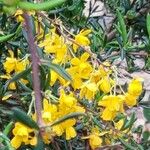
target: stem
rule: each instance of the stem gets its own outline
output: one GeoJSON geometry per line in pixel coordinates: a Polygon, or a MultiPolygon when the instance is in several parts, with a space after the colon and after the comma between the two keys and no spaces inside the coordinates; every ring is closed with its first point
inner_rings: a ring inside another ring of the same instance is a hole
{"type": "Polygon", "coordinates": [[[24,13],[23,16],[24,17],[26,26],[27,34],[28,41],[27,41],[29,45],[29,50],[31,55],[32,65],[32,76],[33,84],[33,88],[35,95],[35,106],[37,122],[40,128],[42,125],[42,113],[41,115],[42,107],[42,101],[41,103],[42,97],[40,88],[40,76],[39,78],[40,72],[39,68],[40,60],[37,52],[37,48],[34,42],[34,37],[33,37],[31,25],[29,15],[26,13],[24,13]]]}
{"type": "Polygon", "coordinates": [[[26,114],[30,115],[32,111],[33,104],[35,103],[35,99],[34,95],[32,95],[32,99],[30,105],[29,106],[28,113],[26,114]]]}
{"type": "Polygon", "coordinates": [[[66,1],[67,0],[52,0],[44,2],[40,3],[36,3],[26,2],[21,1],[18,3],[18,7],[25,10],[45,10],[49,9],[49,10],[54,8],[60,5],[66,1]]]}

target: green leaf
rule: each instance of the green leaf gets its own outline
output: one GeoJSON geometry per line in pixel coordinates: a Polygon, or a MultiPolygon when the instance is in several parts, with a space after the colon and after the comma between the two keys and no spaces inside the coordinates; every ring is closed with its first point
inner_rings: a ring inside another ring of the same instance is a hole
{"type": "Polygon", "coordinates": [[[146,23],[148,33],[149,39],[150,41],[150,14],[149,13],[147,14],[146,23]]]}
{"type": "Polygon", "coordinates": [[[12,33],[12,34],[0,36],[0,43],[5,42],[13,38],[15,34],[16,33],[12,33]]]}
{"type": "Polygon", "coordinates": [[[148,121],[150,122],[150,107],[143,107],[143,110],[144,116],[147,120],[148,121]]]}
{"type": "Polygon", "coordinates": [[[25,68],[27,69],[15,75],[10,79],[9,79],[5,85],[5,90],[6,90],[10,83],[13,82],[14,82],[28,75],[31,71],[31,67],[27,67],[29,68],[25,68]]]}
{"type": "Polygon", "coordinates": [[[41,60],[42,64],[47,66],[51,68],[51,69],[57,73],[65,79],[71,81],[72,80],[70,75],[60,66],[56,64],[54,64],[47,60],[41,60]]]}
{"type": "Polygon", "coordinates": [[[121,129],[122,130],[131,129],[132,127],[132,126],[136,120],[136,118],[135,113],[132,113],[130,120],[127,120],[125,117],[124,123],[121,129]]]}
{"type": "Polygon", "coordinates": [[[7,136],[13,127],[14,123],[11,121],[5,128],[3,132],[6,136],[7,136]]]}
{"type": "Polygon", "coordinates": [[[44,10],[49,10],[53,9],[58,6],[65,2],[67,0],[50,0],[50,1],[39,3],[34,3],[21,1],[18,3],[18,7],[24,10],[37,10],[35,11],[44,10]]]}
{"type": "Polygon", "coordinates": [[[81,1],[82,0],[74,0],[72,5],[67,8],[69,9],[67,10],[72,11],[78,7],[81,1]]]}
{"type": "Polygon", "coordinates": [[[0,43],[8,41],[17,35],[18,35],[21,30],[21,26],[19,25],[14,33],[12,33],[8,35],[6,35],[0,36],[0,43]]]}
{"type": "Polygon", "coordinates": [[[49,69],[47,75],[44,86],[44,91],[47,90],[50,84],[49,85],[51,78],[50,70],[49,69]]]}
{"type": "Polygon", "coordinates": [[[130,150],[135,150],[135,147],[134,147],[130,144],[125,141],[124,139],[120,138],[119,139],[120,141],[124,146],[130,150]]]}
{"type": "MultiPolygon", "coordinates": [[[[13,122],[10,122],[5,128],[3,132],[3,133],[5,136],[6,138],[7,136],[11,130],[13,126],[13,122]]],[[[0,143],[2,143],[4,139],[2,138],[0,138],[0,143]]]]}
{"type": "Polygon", "coordinates": [[[92,117],[92,119],[96,126],[97,126],[101,129],[103,129],[103,128],[100,121],[95,117],[92,117]]]}
{"type": "Polygon", "coordinates": [[[144,141],[148,141],[148,140],[150,136],[150,132],[148,131],[144,131],[143,133],[143,137],[144,141]]]}
{"type": "Polygon", "coordinates": [[[7,147],[7,150],[16,150],[11,146],[9,138],[4,134],[1,132],[0,133],[0,141],[1,139],[6,143],[7,147]]]}
{"type": "Polygon", "coordinates": [[[38,136],[38,143],[37,144],[34,148],[34,150],[44,150],[44,143],[41,136],[38,136]]]}
{"type": "Polygon", "coordinates": [[[16,120],[22,123],[31,128],[37,129],[38,131],[39,128],[36,122],[23,111],[17,108],[13,108],[12,111],[13,112],[12,117],[16,120]]]}
{"type": "Polygon", "coordinates": [[[32,90],[27,86],[20,81],[19,80],[18,85],[27,92],[32,93],[32,90]]]}
{"type": "Polygon", "coordinates": [[[117,15],[119,23],[119,25],[120,29],[123,42],[123,44],[124,46],[127,42],[127,32],[125,22],[123,17],[119,11],[117,9],[117,15]]]}
{"type": "Polygon", "coordinates": [[[80,116],[85,116],[86,114],[85,113],[75,112],[76,113],[71,113],[67,115],[65,115],[65,116],[60,118],[52,123],[51,126],[57,125],[58,124],[68,119],[69,119],[80,116]]]}

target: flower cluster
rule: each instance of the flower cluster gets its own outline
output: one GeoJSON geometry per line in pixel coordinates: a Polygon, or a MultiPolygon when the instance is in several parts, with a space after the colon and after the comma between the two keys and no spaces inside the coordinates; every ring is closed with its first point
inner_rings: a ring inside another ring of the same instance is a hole
{"type": "MultiPolygon", "coordinates": [[[[117,72],[109,62],[100,63],[96,57],[93,57],[92,53],[89,47],[90,45],[90,40],[89,36],[92,32],[91,28],[82,30],[76,35],[72,34],[69,36],[65,36],[64,30],[68,32],[62,24],[56,26],[53,24],[51,29],[44,33],[41,25],[40,27],[42,32],[38,35],[37,44],[43,54],[44,58],[50,58],[53,63],[61,66],[70,77],[73,80],[68,81],[59,74],[47,67],[44,71],[47,71],[46,78],[49,77],[47,90],[52,91],[49,98],[43,94],[43,109],[41,110],[42,114],[42,119],[45,129],[42,135],[43,140],[45,144],[49,144],[53,141],[53,137],[64,138],[68,140],[74,139],[78,136],[78,132],[75,127],[80,124],[84,125],[81,131],[86,130],[86,135],[82,132],[80,132],[80,140],[84,140],[88,139],[90,145],[93,150],[108,143],[111,144],[115,138],[113,135],[115,131],[121,130],[121,127],[124,122],[122,118],[116,124],[115,119],[121,114],[125,117],[127,108],[132,107],[138,103],[138,99],[142,92],[142,80],[139,78],[132,79],[128,86],[127,90],[123,90],[122,87],[118,86],[117,77],[118,79],[117,72]],[[52,126],[50,125],[54,122],[72,113],[85,113],[85,116],[76,118],[72,117],[52,126]],[[93,121],[93,117],[97,119],[97,124],[93,121]],[[41,34],[45,34],[42,37],[41,34]],[[55,103],[52,103],[54,99],[55,103]]],[[[19,122],[16,122],[13,131],[13,137],[11,141],[12,146],[17,149],[22,145],[30,145],[35,146],[37,143],[37,139],[38,131],[30,128],[19,122]]],[[[9,51],[10,56],[4,61],[3,66],[6,73],[7,74],[1,75],[1,78],[10,79],[15,74],[17,74],[25,70],[30,63],[27,57],[19,58],[14,57],[14,52],[9,51]]],[[[12,82],[9,86],[9,90],[16,90],[16,83],[12,82]]],[[[25,20],[19,15],[23,12],[17,12],[17,21],[22,22],[25,20]]],[[[31,81],[29,81],[21,78],[20,81],[25,84],[31,81]]],[[[32,113],[32,117],[36,122],[36,111],[32,113]]],[[[42,93],[46,93],[44,87],[42,93]]],[[[117,135],[122,136],[122,133],[117,135]]]]}
{"type": "MultiPolygon", "coordinates": [[[[21,59],[20,58],[18,59],[14,57],[14,55],[13,51],[9,50],[10,57],[7,57],[5,62],[3,63],[4,69],[6,73],[5,75],[1,75],[0,78],[7,79],[11,79],[11,77],[14,73],[16,74],[21,72],[25,70],[27,67],[29,63],[28,59],[25,55],[25,57],[21,59]]],[[[15,82],[11,82],[13,83],[10,83],[9,87],[11,90],[15,90],[16,88],[15,82]]],[[[22,82],[26,84],[27,82],[28,84],[28,81],[23,79],[21,79],[22,82]]]]}
{"type": "Polygon", "coordinates": [[[11,141],[12,146],[17,149],[18,148],[20,147],[23,142],[25,145],[29,145],[29,144],[34,146],[35,145],[37,144],[37,136],[36,138],[34,130],[18,122],[16,123],[15,124],[15,128],[13,130],[13,134],[14,136],[12,140],[11,141]]]}

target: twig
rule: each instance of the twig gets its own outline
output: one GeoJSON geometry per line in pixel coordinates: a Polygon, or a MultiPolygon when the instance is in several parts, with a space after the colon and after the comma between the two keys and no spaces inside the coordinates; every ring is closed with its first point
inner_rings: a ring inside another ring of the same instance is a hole
{"type": "Polygon", "coordinates": [[[37,52],[37,48],[34,41],[34,37],[33,37],[31,25],[29,15],[25,12],[23,15],[23,16],[25,20],[25,22],[27,34],[28,41],[27,41],[29,45],[29,50],[31,55],[32,65],[32,72],[33,88],[35,96],[35,106],[37,122],[40,128],[43,124],[42,119],[41,109],[42,111],[42,101],[41,103],[42,97],[40,88],[40,77],[39,79],[40,72],[39,68],[40,60],[37,52]]]}
{"type": "Polygon", "coordinates": [[[125,148],[120,144],[122,143],[117,143],[113,145],[100,146],[102,147],[95,149],[98,150],[109,150],[113,149],[118,150],[123,150],[125,148]]]}

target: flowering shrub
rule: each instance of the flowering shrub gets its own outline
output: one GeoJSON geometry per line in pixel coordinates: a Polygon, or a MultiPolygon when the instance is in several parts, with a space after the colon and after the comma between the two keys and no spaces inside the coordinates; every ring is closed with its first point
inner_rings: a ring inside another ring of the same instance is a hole
{"type": "MultiPolygon", "coordinates": [[[[136,120],[136,116],[135,112],[129,114],[128,111],[139,105],[139,100],[143,90],[143,79],[139,77],[132,78],[126,85],[120,85],[119,79],[120,73],[117,67],[111,61],[107,60],[101,61],[98,57],[98,53],[93,51],[93,41],[96,31],[94,27],[89,25],[81,28],[69,27],[57,16],[53,19],[47,15],[48,11],[43,12],[42,10],[48,10],[56,8],[66,0],[47,1],[34,4],[32,2],[20,1],[2,1],[3,11],[7,12],[10,18],[5,24],[5,28],[10,24],[15,24],[15,27],[9,35],[3,35],[0,39],[1,48],[2,52],[1,57],[2,67],[0,76],[1,82],[1,94],[2,112],[11,118],[9,123],[6,119],[3,127],[4,131],[0,135],[0,140],[4,148],[6,147],[11,150],[16,149],[79,149],[85,149],[110,148],[123,149],[124,147],[132,149],[138,144],[133,139],[133,127],[136,120]],[[11,105],[11,110],[6,111],[11,105]]],[[[123,48],[128,46],[128,42],[125,38],[125,33],[122,28],[124,25],[124,19],[118,10],[119,25],[118,26],[119,34],[122,34],[123,48]]],[[[70,10],[77,7],[74,1],[72,6],[68,6],[70,10]]],[[[82,10],[82,3],[79,1],[81,8],[82,10]]],[[[69,5],[67,2],[62,6],[69,5]]],[[[5,13],[2,17],[4,20],[5,13]]]]}

